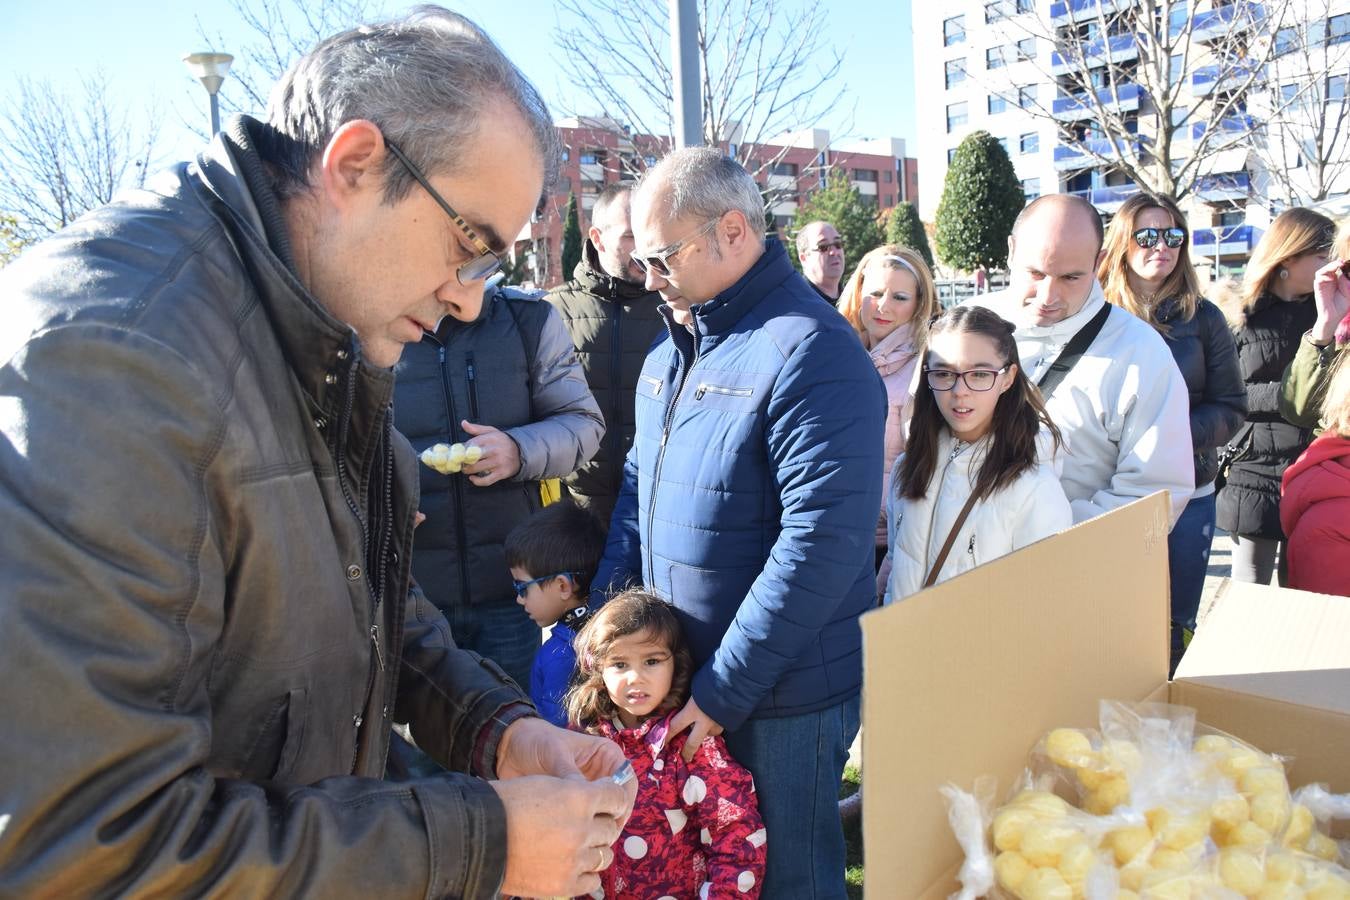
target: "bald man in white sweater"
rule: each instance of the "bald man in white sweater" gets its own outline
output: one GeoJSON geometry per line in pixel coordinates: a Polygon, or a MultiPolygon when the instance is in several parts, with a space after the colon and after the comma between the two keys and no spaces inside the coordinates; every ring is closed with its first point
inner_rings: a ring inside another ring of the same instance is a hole
{"type": "Polygon", "coordinates": [[[1077,523],[1162,489],[1169,491],[1174,525],[1194,490],[1188,391],[1167,344],[1153,328],[1124,309],[1108,305],[1095,276],[1103,242],[1103,228],[1096,210],[1082,199],[1068,195],[1047,195],[1029,204],[1020,215],[1009,242],[1010,286],[1005,291],[973,299],[1016,325],[1017,353],[1030,380],[1040,384],[1057,361],[1069,363],[1064,352],[1076,334],[1089,326],[1099,330],[1047,398],[1047,407],[1069,448],[1061,480],[1077,523]]]}

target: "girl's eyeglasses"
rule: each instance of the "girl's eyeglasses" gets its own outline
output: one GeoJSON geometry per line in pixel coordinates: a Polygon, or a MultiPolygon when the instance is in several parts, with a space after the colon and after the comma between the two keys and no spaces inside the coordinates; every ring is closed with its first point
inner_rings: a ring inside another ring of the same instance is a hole
{"type": "Polygon", "coordinates": [[[1185,231],[1177,227],[1162,229],[1147,227],[1134,231],[1133,238],[1136,244],[1141,248],[1148,249],[1155,247],[1160,238],[1167,248],[1179,248],[1185,241],[1185,231]]]}
{"type": "Polygon", "coordinates": [[[679,253],[694,240],[714,228],[721,219],[717,218],[704,224],[693,234],[655,253],[645,256],[631,254],[631,260],[645,273],[650,269],[665,278],[672,273],[667,262],[679,253]]]}
{"type": "Polygon", "coordinates": [[[563,571],[544,576],[526,581],[512,581],[516,596],[523,597],[527,592],[531,586],[548,581],[559,576],[569,576],[578,577],[583,573],[574,571],[563,571]]]}
{"type": "Polygon", "coordinates": [[[1008,365],[996,370],[983,368],[964,371],[924,368],[927,383],[931,390],[946,392],[955,388],[958,379],[963,381],[968,389],[975,392],[987,392],[994,387],[997,377],[1008,371],[1008,365]]]}

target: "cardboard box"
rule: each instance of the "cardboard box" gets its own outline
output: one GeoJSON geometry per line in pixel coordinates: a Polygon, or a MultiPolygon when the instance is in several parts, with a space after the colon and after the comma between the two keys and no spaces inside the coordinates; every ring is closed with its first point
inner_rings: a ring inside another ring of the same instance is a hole
{"type": "Polygon", "coordinates": [[[995,775],[1003,792],[1023,770],[1029,750],[1051,727],[1096,727],[1100,699],[1161,700],[1197,708],[1199,721],[1233,734],[1268,752],[1290,756],[1290,784],[1325,782],[1338,792],[1350,792],[1350,599],[1232,583],[1193,642],[1175,681],[1168,682],[1169,634],[1166,497],[1160,492],[862,618],[865,671],[863,705],[865,896],[879,900],[946,898],[956,887],[955,875],[963,856],[950,831],[939,787],[950,781],[968,790],[979,775],[995,775]]]}

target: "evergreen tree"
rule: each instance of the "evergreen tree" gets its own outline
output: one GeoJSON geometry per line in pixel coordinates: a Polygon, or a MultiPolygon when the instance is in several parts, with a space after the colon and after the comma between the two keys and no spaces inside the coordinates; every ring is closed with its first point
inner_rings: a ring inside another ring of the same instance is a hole
{"type": "Polygon", "coordinates": [[[989,270],[1007,268],[1007,242],[1015,220],[1025,201],[1021,186],[1008,155],[999,142],[986,131],[979,130],[966,137],[957,148],[946,175],[942,197],[937,210],[935,236],[937,253],[943,263],[959,270],[970,271],[982,264],[989,270]]]}
{"type": "MultiPolygon", "coordinates": [[[[794,242],[798,231],[807,224],[817,220],[829,222],[835,227],[844,242],[847,264],[851,266],[866,253],[881,244],[883,239],[882,229],[878,223],[876,210],[864,202],[858,190],[850,184],[846,174],[842,169],[835,168],[830,171],[825,188],[817,191],[803,204],[797,208],[793,221],[791,238],[794,242]]],[[[800,264],[794,244],[788,250],[794,266],[800,269],[800,264]]]]}
{"type": "Polygon", "coordinates": [[[574,192],[569,194],[566,210],[561,250],[561,275],[564,280],[572,278],[574,270],[582,258],[583,240],[580,227],[576,196],[574,192]]]}
{"type": "Polygon", "coordinates": [[[7,214],[0,214],[0,267],[4,266],[17,257],[22,250],[27,246],[27,242],[19,236],[19,226],[16,218],[7,214]]]}
{"type": "Polygon", "coordinates": [[[935,265],[925,229],[915,206],[908,202],[901,202],[891,212],[887,226],[886,243],[904,246],[917,251],[931,269],[935,265]]]}

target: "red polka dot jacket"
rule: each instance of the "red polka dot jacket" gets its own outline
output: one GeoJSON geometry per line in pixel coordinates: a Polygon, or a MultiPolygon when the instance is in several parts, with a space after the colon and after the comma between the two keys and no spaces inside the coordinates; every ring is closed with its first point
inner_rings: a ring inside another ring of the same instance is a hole
{"type": "Polygon", "coordinates": [[[633,814],[613,848],[614,861],[602,875],[602,888],[592,896],[609,900],[692,900],[726,900],[759,897],[765,864],[766,836],[750,773],[730,756],[721,736],[705,738],[691,763],[685,763],[680,753],[688,735],[686,731],[665,742],[673,713],[652,717],[635,729],[622,729],[610,722],[601,722],[601,733],[621,746],[633,766],[639,785],[633,814]]]}

